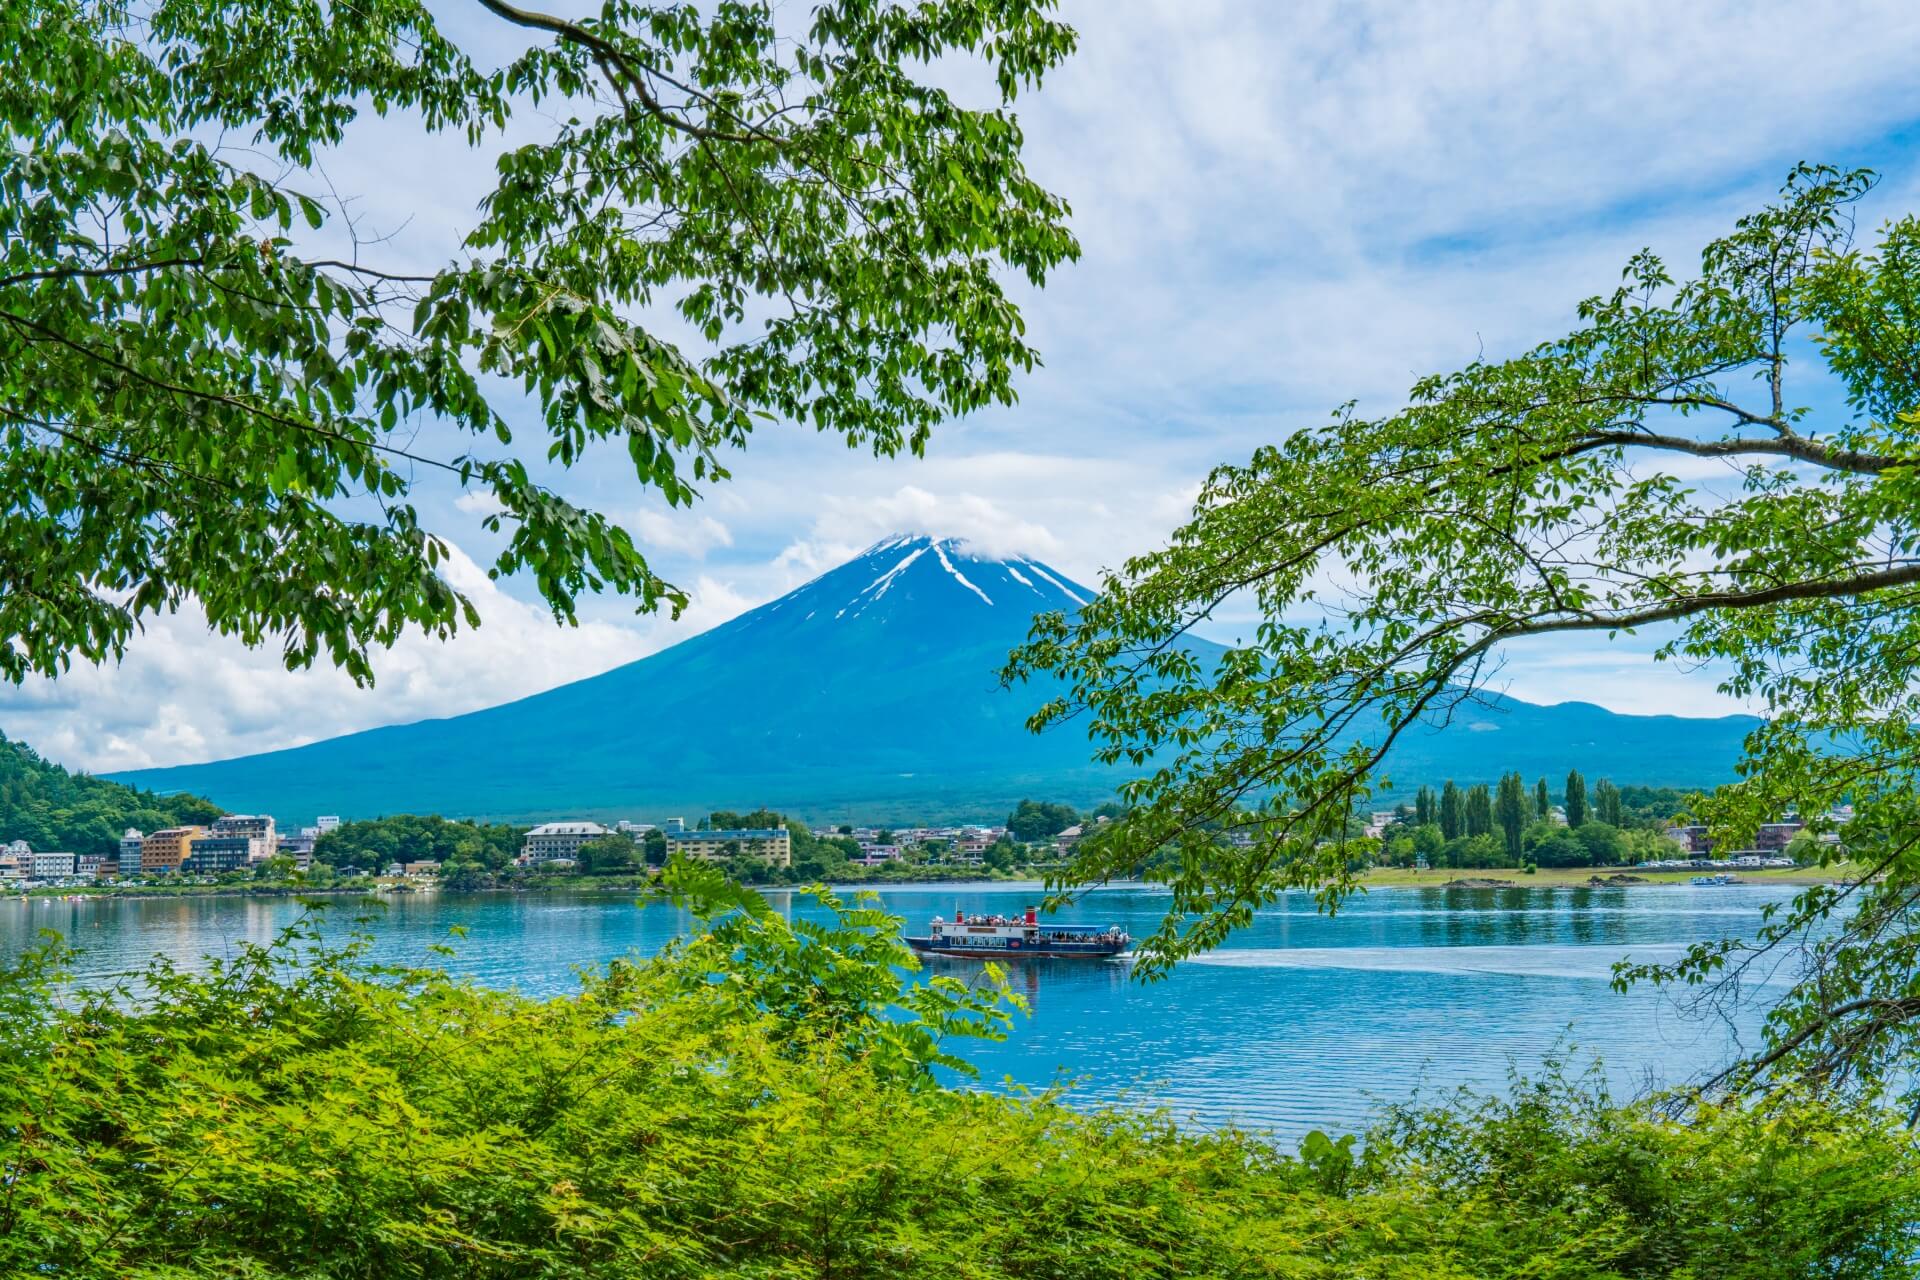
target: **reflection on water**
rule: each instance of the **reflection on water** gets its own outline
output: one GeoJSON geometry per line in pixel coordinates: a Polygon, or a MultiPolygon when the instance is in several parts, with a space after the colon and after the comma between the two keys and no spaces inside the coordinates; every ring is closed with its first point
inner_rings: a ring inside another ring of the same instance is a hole
{"type": "MultiPolygon", "coordinates": [[[[1083,1099],[1163,1106],[1195,1124],[1239,1122],[1295,1139],[1309,1127],[1358,1128],[1376,1099],[1405,1099],[1415,1088],[1500,1087],[1511,1068],[1536,1069],[1544,1054],[1571,1048],[1578,1062],[1599,1054],[1616,1084],[1630,1091],[1648,1077],[1674,1084],[1715,1066],[1759,1026],[1754,1009],[1728,1023],[1690,1019],[1652,990],[1612,993],[1607,980],[1616,959],[1671,960],[1689,943],[1755,930],[1763,906],[1793,892],[1773,886],[1675,887],[1627,889],[1380,890],[1354,900],[1332,918],[1317,913],[1309,895],[1291,894],[1264,911],[1224,949],[1151,984],[1133,982],[1127,961],[1025,960],[1010,967],[1012,980],[1031,1008],[1006,1042],[966,1047],[984,1082],[1040,1087],[1070,1079],[1083,1099]]],[[[430,945],[452,941],[457,953],[445,966],[487,984],[550,995],[573,987],[575,969],[629,953],[650,953],[689,925],[685,914],[662,902],[640,906],[622,895],[438,894],[401,897],[371,912],[343,899],[327,910],[330,931],[364,915],[378,960],[421,964],[430,945]]],[[[156,950],[183,960],[203,954],[230,954],[241,941],[266,941],[302,913],[288,899],[179,899],[0,902],[0,957],[13,955],[50,927],[84,949],[75,970],[94,980],[134,969],[156,950]]],[[[912,886],[881,895],[916,933],[935,912],[1013,913],[1040,897],[1034,887],[912,886]]],[[[1129,888],[1094,892],[1061,919],[1087,925],[1121,924],[1139,938],[1157,927],[1167,898],[1156,890],[1129,888]]],[[[784,911],[812,915],[811,901],[784,893],[773,898],[784,911]]],[[[978,963],[935,960],[941,971],[967,977],[978,963]]]]}

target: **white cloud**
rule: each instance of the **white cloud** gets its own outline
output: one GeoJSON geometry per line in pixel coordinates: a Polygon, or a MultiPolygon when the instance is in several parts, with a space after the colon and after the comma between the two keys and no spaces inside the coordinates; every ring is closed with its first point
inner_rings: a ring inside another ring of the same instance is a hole
{"type": "Polygon", "coordinates": [[[733,538],[727,526],[713,517],[683,511],[663,512],[642,508],[628,516],[623,522],[634,536],[642,552],[651,555],[661,552],[677,553],[702,560],[710,550],[733,546],[733,538]]]}
{"type": "Polygon", "coordinates": [[[453,502],[454,507],[461,511],[482,516],[498,514],[505,510],[505,505],[492,491],[478,490],[471,490],[461,493],[453,502]]]}
{"type": "Polygon", "coordinates": [[[874,498],[828,497],[823,512],[815,519],[810,541],[817,547],[831,548],[825,555],[800,553],[790,546],[781,556],[804,560],[810,565],[839,563],[861,547],[890,534],[920,534],[963,540],[984,556],[1007,556],[1056,557],[1063,547],[1059,539],[1039,523],[1016,516],[995,500],[973,492],[935,493],[915,485],[905,485],[890,495],[874,498]]]}
{"type": "Polygon", "coordinates": [[[721,581],[707,575],[701,575],[689,591],[690,602],[673,631],[675,640],[692,636],[732,619],[771,598],[751,595],[738,591],[732,583],[721,581]]]}
{"type": "Polygon", "coordinates": [[[460,549],[451,545],[444,576],[474,601],[484,622],[443,644],[413,634],[375,657],[377,686],[363,690],[326,664],[290,674],[273,647],[254,650],[210,632],[198,608],[149,621],[120,666],[77,666],[57,681],[36,680],[0,694],[0,725],[61,761],[99,771],[201,760],[289,746],[384,724],[448,716],[518,698],[637,659],[662,643],[640,628],[590,620],[575,628],[556,625],[549,612],[511,597],[460,549]]]}

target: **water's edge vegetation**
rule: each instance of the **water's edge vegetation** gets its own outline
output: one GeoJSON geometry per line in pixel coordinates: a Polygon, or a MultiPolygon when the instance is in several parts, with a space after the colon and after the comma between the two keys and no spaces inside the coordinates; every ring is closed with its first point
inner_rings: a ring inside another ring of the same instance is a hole
{"type": "Polygon", "coordinates": [[[1062,1096],[941,1087],[933,1069],[963,1063],[969,1038],[1000,1035],[1017,1000],[1000,980],[933,976],[901,988],[898,922],[868,902],[825,898],[826,920],[789,920],[709,869],[677,867],[671,885],[701,915],[701,929],[653,960],[616,962],[566,998],[542,999],[462,983],[430,968],[381,967],[309,922],[194,973],[158,960],[136,990],[77,991],[59,980],[60,949],[43,948],[0,982],[0,1120],[0,1271],[68,1276],[1112,1276],[1605,1276],[1882,1277],[1912,1274],[1912,1223],[1920,1214],[1920,1159],[1896,1117],[1862,1105],[1789,1094],[1738,1106],[1619,1103],[1591,1077],[1516,1081],[1509,1094],[1391,1110],[1361,1139],[1313,1134],[1293,1153],[1246,1132],[1184,1132],[1166,1116],[1070,1107],[1062,1096]]]}

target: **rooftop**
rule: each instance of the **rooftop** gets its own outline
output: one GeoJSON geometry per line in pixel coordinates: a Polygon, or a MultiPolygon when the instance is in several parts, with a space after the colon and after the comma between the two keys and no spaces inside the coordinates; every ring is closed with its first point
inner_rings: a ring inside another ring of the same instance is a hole
{"type": "Polygon", "coordinates": [[[608,833],[607,828],[590,821],[552,822],[535,827],[528,832],[528,837],[551,836],[582,836],[597,837],[608,833]]]}

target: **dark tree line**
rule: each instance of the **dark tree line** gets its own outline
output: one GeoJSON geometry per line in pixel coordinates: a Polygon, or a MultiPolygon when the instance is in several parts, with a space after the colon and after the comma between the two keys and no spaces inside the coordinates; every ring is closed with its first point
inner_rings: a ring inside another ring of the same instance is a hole
{"type": "Polygon", "coordinates": [[[82,854],[113,854],[124,831],[130,827],[148,831],[184,824],[205,824],[225,811],[202,797],[185,794],[161,795],[65,769],[40,757],[30,746],[0,737],[0,842],[23,840],[35,849],[69,851],[82,854]]]}

